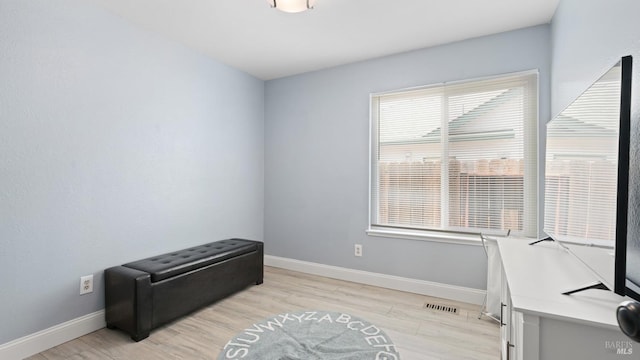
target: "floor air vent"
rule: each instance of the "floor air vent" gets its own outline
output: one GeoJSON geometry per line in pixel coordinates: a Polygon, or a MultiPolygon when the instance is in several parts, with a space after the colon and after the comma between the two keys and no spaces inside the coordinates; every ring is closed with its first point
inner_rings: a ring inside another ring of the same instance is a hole
{"type": "Polygon", "coordinates": [[[458,309],[455,307],[443,305],[428,303],[424,303],[424,308],[431,310],[439,311],[458,315],[458,309]]]}

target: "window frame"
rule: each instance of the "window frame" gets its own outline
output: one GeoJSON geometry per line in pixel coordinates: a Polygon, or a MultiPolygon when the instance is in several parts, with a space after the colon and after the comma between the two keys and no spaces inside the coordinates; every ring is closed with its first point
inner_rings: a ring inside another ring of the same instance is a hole
{"type": "MultiPolygon", "coordinates": [[[[391,225],[378,225],[375,221],[377,206],[374,202],[378,200],[372,193],[379,180],[377,161],[379,148],[378,139],[379,108],[377,104],[379,97],[406,92],[425,90],[432,88],[463,85],[467,83],[471,85],[477,82],[496,80],[509,77],[528,76],[535,76],[531,85],[536,86],[532,94],[536,97],[531,121],[524,125],[525,130],[523,144],[526,153],[527,146],[536,147],[531,152],[533,157],[528,159],[529,163],[524,169],[529,170],[529,175],[525,172],[524,178],[529,177],[534,180],[527,181],[528,185],[523,185],[523,201],[535,202],[526,208],[533,213],[533,223],[528,226],[533,233],[520,235],[520,237],[536,238],[539,231],[539,212],[540,202],[539,195],[540,169],[539,121],[540,107],[540,82],[538,69],[499,74],[492,76],[473,78],[391,90],[369,94],[369,164],[368,199],[368,227],[365,232],[371,236],[450,243],[482,246],[480,232],[472,231],[463,231],[439,229],[415,228],[391,225]],[[530,174],[533,169],[534,175],[530,174]]],[[[507,235],[507,231],[492,230],[481,233],[503,236],[507,235]]]]}

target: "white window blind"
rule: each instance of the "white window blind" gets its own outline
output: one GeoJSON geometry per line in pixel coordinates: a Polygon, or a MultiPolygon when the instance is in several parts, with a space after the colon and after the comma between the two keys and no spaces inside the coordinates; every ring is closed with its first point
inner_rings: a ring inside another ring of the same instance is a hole
{"type": "Polygon", "coordinates": [[[559,240],[613,247],[615,241],[618,150],[621,87],[620,82],[620,67],[615,67],[588,89],[565,110],[547,124],[547,138],[544,230],[559,240]]]}
{"type": "Polygon", "coordinates": [[[371,227],[389,229],[440,230],[458,232],[500,232],[508,230],[521,235],[536,236],[537,180],[537,73],[529,72],[488,79],[433,86],[402,91],[372,95],[371,128],[371,227]]]}

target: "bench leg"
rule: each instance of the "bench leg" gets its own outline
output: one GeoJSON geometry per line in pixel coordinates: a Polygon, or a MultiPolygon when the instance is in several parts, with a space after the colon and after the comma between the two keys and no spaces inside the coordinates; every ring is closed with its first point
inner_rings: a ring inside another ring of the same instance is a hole
{"type": "Polygon", "coordinates": [[[258,243],[257,246],[257,271],[258,277],[257,275],[256,285],[259,285],[263,283],[264,271],[264,244],[262,243],[258,243]]]}
{"type": "Polygon", "coordinates": [[[150,333],[149,332],[145,333],[136,335],[131,335],[131,339],[137,342],[138,342],[148,337],[150,333]]]}

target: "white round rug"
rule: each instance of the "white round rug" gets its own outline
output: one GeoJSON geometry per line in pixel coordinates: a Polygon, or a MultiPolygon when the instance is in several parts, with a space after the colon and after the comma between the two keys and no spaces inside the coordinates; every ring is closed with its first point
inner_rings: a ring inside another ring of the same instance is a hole
{"type": "Polygon", "coordinates": [[[217,359],[219,360],[236,359],[286,360],[365,360],[395,360],[400,359],[398,351],[390,338],[378,327],[362,319],[345,313],[321,311],[304,311],[280,314],[252,325],[238,334],[226,344],[217,359]]]}

